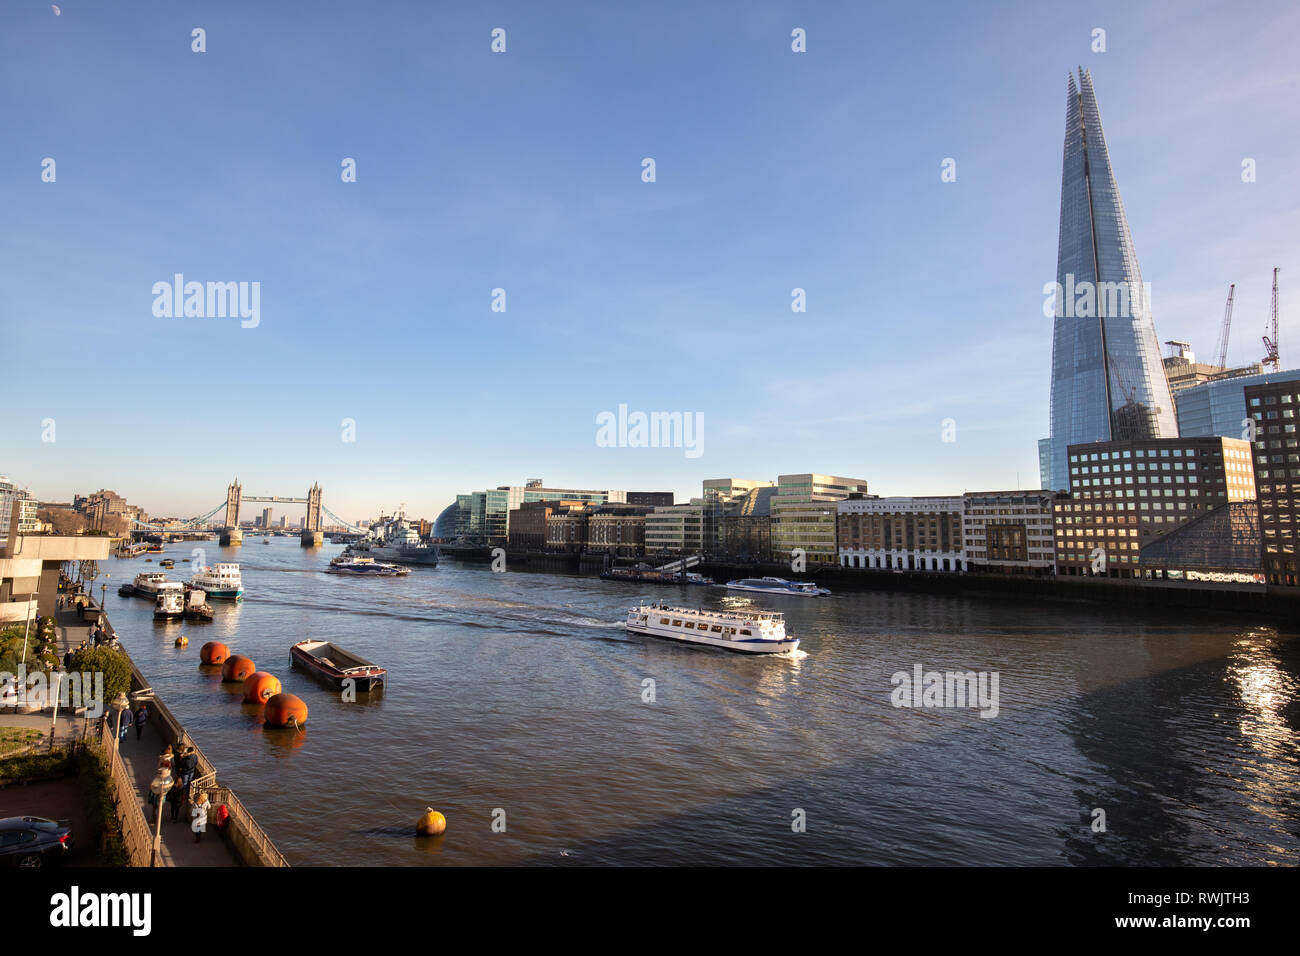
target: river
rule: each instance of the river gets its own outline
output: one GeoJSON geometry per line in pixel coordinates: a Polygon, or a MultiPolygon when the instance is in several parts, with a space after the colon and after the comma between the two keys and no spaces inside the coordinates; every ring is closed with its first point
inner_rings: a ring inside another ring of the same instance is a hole
{"type": "Polygon", "coordinates": [[[402,578],[362,579],[322,573],[339,546],[303,549],[296,538],[249,538],[236,550],[205,542],[168,545],[176,579],[188,579],[192,548],[205,548],[204,561],[240,561],[247,595],[242,603],[217,602],[214,623],[154,623],[150,602],[115,594],[137,572],[158,567],[142,558],[106,561],[109,615],[137,665],[294,865],[566,864],[1291,864],[1300,845],[1299,644],[1272,626],[1222,619],[1158,618],[1088,606],[1042,606],[882,592],[844,593],[817,599],[743,595],[718,589],[657,587],[447,562],[402,578]],[[716,607],[754,602],[783,611],[803,646],[797,657],[754,658],[628,634],[620,624],[628,607],[641,597],[716,607]],[[278,677],[311,708],[304,731],[265,729],[258,710],[198,665],[199,647],[218,639],[278,677]],[[290,645],[306,637],[331,640],[389,669],[388,689],[350,702],[288,668],[290,645]],[[894,707],[892,674],[922,670],[997,673],[997,716],[969,707],[894,707]],[[446,814],[448,833],[435,839],[413,837],[414,823],[428,805],[446,814]]]}

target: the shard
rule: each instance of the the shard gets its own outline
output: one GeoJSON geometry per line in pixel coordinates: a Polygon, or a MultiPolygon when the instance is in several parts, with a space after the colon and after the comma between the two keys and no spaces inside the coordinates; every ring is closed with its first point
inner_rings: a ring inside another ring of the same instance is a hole
{"type": "Polygon", "coordinates": [[[1114,177],[1089,71],[1080,70],[1077,86],[1073,75],[1069,77],[1063,162],[1054,325],[1050,440],[1041,457],[1051,470],[1042,477],[1054,491],[1069,489],[1068,445],[1090,441],[1178,437],[1174,403],[1164,372],[1150,308],[1150,298],[1143,282],[1119,191],[1114,177]]]}

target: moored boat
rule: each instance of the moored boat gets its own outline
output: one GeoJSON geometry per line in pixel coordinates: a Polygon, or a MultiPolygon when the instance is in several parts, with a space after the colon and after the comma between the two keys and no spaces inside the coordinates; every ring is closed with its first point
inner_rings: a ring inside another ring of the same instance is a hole
{"type": "Polygon", "coordinates": [[[154,619],[171,619],[183,617],[186,606],[186,598],[183,586],[178,582],[167,582],[167,586],[158,592],[155,603],[154,619]]]}
{"type": "Polygon", "coordinates": [[[291,646],[291,666],[303,670],[318,681],[332,688],[339,689],[349,686],[358,691],[368,691],[384,685],[386,678],[386,670],[330,642],[310,640],[303,640],[291,646]]]}
{"type": "Polygon", "coordinates": [[[666,604],[643,604],[629,609],[625,627],[630,631],[692,644],[706,645],[743,653],[774,654],[793,652],[799,646],[799,640],[786,634],[783,616],[780,612],[745,609],[714,611],[671,606],[666,604]]]}
{"type": "Polygon", "coordinates": [[[152,571],[137,574],[132,585],[132,593],[138,596],[153,598],[169,584],[175,584],[179,582],[169,582],[165,573],[152,571]]]}
{"type": "Polygon", "coordinates": [[[714,584],[714,580],[694,572],[681,573],[649,568],[611,568],[600,573],[599,577],[604,580],[614,580],[643,583],[709,586],[714,584]]]}
{"type": "Polygon", "coordinates": [[[802,582],[786,580],[778,577],[767,576],[760,578],[749,578],[731,581],[725,585],[728,589],[780,595],[807,596],[823,596],[832,594],[829,589],[818,587],[814,582],[802,582]]]}
{"type": "Polygon", "coordinates": [[[240,600],[244,592],[240,567],[237,563],[226,562],[206,567],[192,576],[190,583],[192,588],[204,591],[209,598],[240,600]]]}
{"type": "Polygon", "coordinates": [[[432,567],[436,566],[440,555],[438,546],[421,538],[419,531],[406,520],[404,512],[400,510],[393,518],[380,518],[368,531],[367,535],[351,546],[351,550],[361,552],[383,561],[432,567]]]}

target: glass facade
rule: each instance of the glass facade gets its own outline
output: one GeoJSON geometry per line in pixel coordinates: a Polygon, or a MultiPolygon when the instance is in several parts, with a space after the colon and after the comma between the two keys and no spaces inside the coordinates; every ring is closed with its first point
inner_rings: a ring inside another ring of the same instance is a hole
{"type": "Polygon", "coordinates": [[[1181,437],[1208,436],[1245,437],[1247,413],[1245,390],[1248,386],[1286,379],[1300,378],[1300,370],[1290,370],[1278,373],[1271,372],[1205,382],[1179,391],[1176,396],[1178,428],[1181,437]]]}
{"type": "Polygon", "coordinates": [[[1051,398],[1050,489],[1063,490],[1069,487],[1068,445],[1086,442],[1178,437],[1175,407],[1164,372],[1146,290],[1143,283],[1118,187],[1114,178],[1089,72],[1085,70],[1068,83],[1067,124],[1063,155],[1051,398]]]}

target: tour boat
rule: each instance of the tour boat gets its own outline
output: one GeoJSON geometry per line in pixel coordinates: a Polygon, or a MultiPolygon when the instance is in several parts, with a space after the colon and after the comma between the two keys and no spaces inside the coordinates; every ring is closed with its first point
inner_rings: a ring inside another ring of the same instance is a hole
{"type": "Polygon", "coordinates": [[[174,584],[178,582],[169,582],[164,572],[150,572],[137,573],[132,586],[132,590],[135,595],[153,598],[169,584],[174,584]]]}
{"type": "Polygon", "coordinates": [[[751,578],[729,581],[726,585],[727,589],[783,595],[808,596],[822,596],[832,594],[829,589],[818,587],[815,583],[791,581],[777,577],[768,576],[760,578],[751,578]]]}
{"type": "Polygon", "coordinates": [[[780,654],[795,651],[800,641],[786,635],[782,613],[749,609],[714,611],[677,607],[664,604],[643,604],[629,610],[625,627],[630,631],[687,643],[706,645],[744,653],[780,654]]]}
{"type": "Polygon", "coordinates": [[[186,607],[186,600],[184,588],[179,582],[166,582],[167,586],[157,593],[154,614],[155,619],[170,619],[183,617],[186,607]]]}
{"type": "Polygon", "coordinates": [[[368,691],[385,683],[386,670],[329,642],[313,640],[303,640],[291,646],[291,667],[304,669],[313,678],[335,689],[342,689],[347,685],[358,691],[368,691]]]}
{"type": "Polygon", "coordinates": [[[410,569],[396,565],[382,562],[376,562],[373,558],[362,556],[356,556],[345,553],[331,560],[330,566],[325,570],[329,573],[348,574],[377,577],[386,576],[401,576],[410,574],[410,569]]]}
{"type": "Polygon", "coordinates": [[[239,564],[235,563],[216,563],[193,575],[190,582],[191,587],[206,592],[207,597],[221,599],[240,599],[244,592],[239,564]]]}

